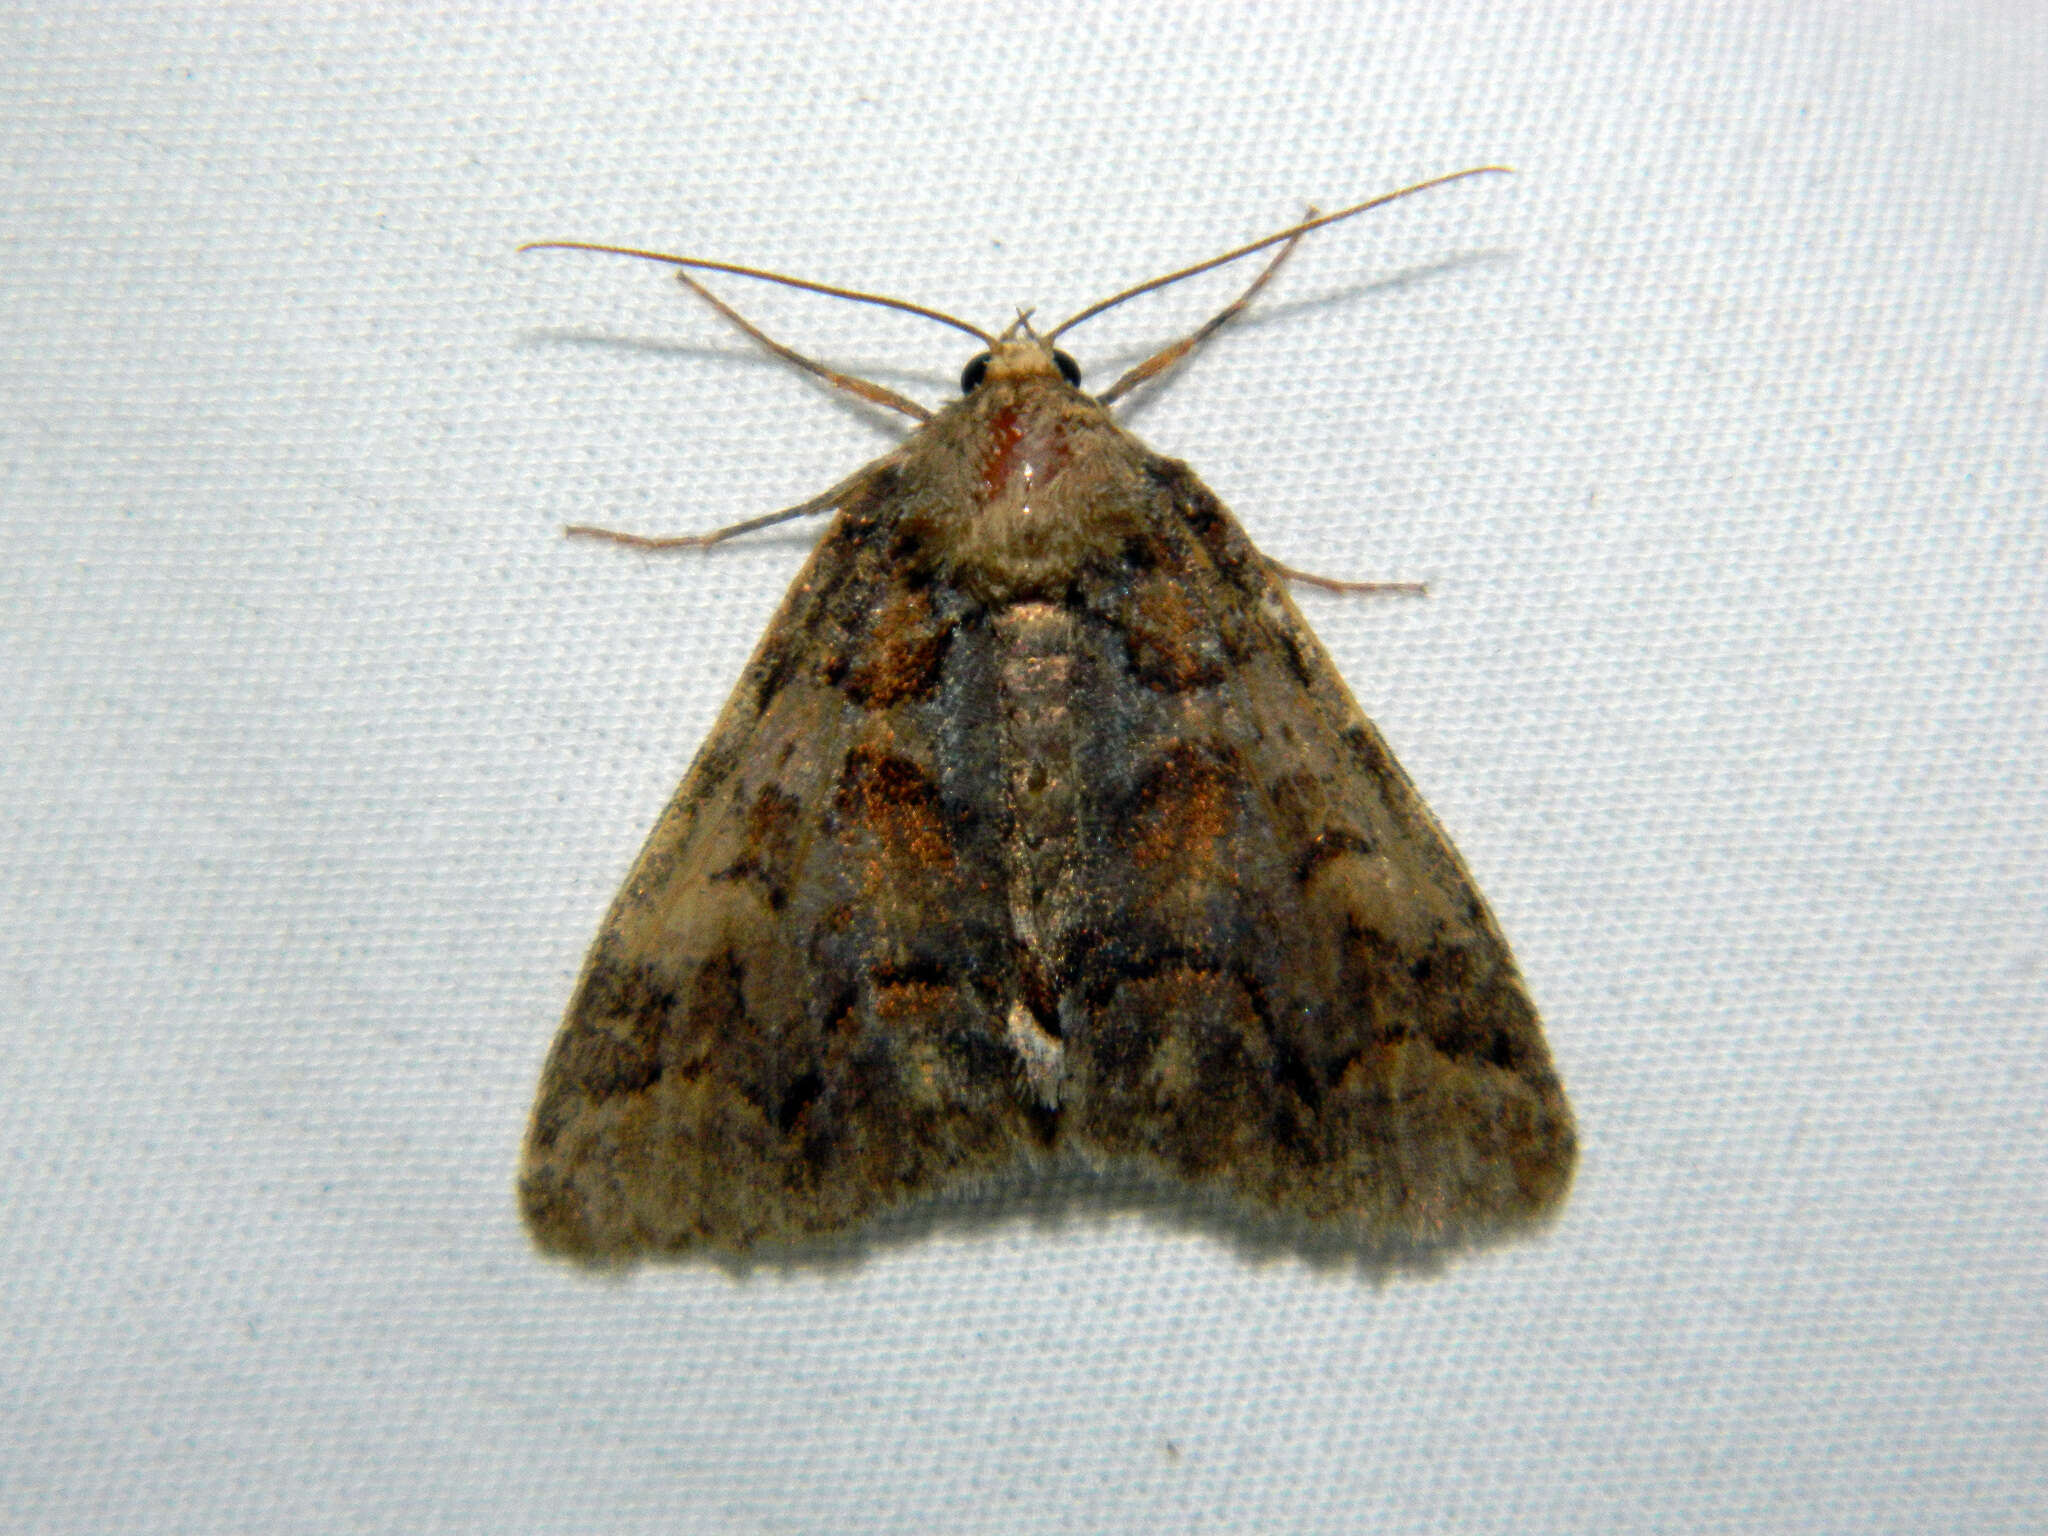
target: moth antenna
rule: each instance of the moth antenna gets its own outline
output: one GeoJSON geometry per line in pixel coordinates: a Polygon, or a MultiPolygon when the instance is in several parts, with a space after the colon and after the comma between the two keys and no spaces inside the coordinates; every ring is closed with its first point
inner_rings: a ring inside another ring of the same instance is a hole
{"type": "Polygon", "coordinates": [[[516,247],[519,252],[546,249],[576,250],[615,254],[686,268],[726,273],[912,314],[958,329],[992,347],[996,338],[975,325],[940,311],[900,299],[833,286],[747,266],[614,245],[579,241],[538,241],[516,247]]]}
{"type": "Polygon", "coordinates": [[[1071,328],[1133,298],[1240,259],[1275,244],[1297,238],[1313,230],[1349,218],[1398,199],[1468,177],[1484,174],[1513,174],[1511,167],[1488,165],[1449,173],[1391,191],[1344,209],[1310,219],[1210,259],[1133,286],[1084,309],[1062,322],[1044,337],[1050,343],[1071,328]]]}

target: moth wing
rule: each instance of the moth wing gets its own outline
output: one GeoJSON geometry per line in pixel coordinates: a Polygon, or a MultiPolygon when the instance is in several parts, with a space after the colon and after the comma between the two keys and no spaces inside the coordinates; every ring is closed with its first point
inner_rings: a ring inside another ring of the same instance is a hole
{"type": "Polygon", "coordinates": [[[1119,738],[1096,753],[1090,821],[1099,829],[1085,886],[1102,902],[1090,924],[1105,940],[1079,956],[1067,1035],[1070,1135],[1099,1157],[1137,1159],[1194,1181],[1222,1185],[1256,1206],[1355,1225],[1377,1239],[1424,1242],[1527,1223],[1561,1203],[1575,1162],[1575,1129],[1534,1009],[1506,943],[1459,856],[1357,704],[1279,582],[1224,508],[1184,467],[1160,461],[1153,472],[1169,508],[1145,576],[1125,587],[1105,616],[1129,664],[1096,669],[1120,695],[1096,701],[1090,718],[1116,722],[1119,738]]]}
{"type": "Polygon", "coordinates": [[[892,699],[914,693],[943,655],[943,624],[881,564],[871,522],[886,512],[886,490],[873,486],[838,518],[794,587],[604,922],[544,1071],[524,1150],[519,1192],[529,1227],[543,1247],[589,1260],[793,1239],[850,1225],[876,1208],[1014,1158],[1032,1138],[1022,1110],[1005,1089],[1011,1057],[975,977],[997,974],[1008,951],[1005,907],[938,801],[925,733],[892,699]]]}

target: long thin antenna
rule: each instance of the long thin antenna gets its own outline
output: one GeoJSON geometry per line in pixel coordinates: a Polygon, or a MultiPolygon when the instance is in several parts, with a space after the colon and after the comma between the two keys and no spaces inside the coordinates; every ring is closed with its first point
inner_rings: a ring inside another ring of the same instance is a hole
{"type": "Polygon", "coordinates": [[[1213,258],[1133,286],[1086,308],[1059,324],[1044,338],[1049,342],[1080,323],[1130,299],[1237,260],[1268,247],[1404,197],[1468,177],[1484,174],[1512,174],[1512,168],[1504,166],[1480,166],[1442,175],[1380,195],[1337,212],[1313,218],[1213,258]]]}
{"type": "Polygon", "coordinates": [[[614,254],[663,263],[679,267],[726,273],[909,313],[958,329],[991,346],[995,339],[986,331],[954,316],[907,301],[801,279],[758,268],[608,244],[574,241],[539,241],[518,246],[520,252],[542,249],[582,250],[614,254]]]}

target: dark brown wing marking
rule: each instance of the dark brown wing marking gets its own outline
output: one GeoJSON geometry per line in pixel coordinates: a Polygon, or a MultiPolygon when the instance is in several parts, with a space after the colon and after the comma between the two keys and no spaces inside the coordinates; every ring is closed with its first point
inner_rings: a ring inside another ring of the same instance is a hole
{"type": "Polygon", "coordinates": [[[940,794],[927,727],[954,623],[879,558],[893,504],[883,485],[836,523],[778,614],[735,696],[648,843],[601,933],[546,1067],[526,1146],[520,1192],[530,1226],[544,1246],[589,1259],[710,1245],[731,1248],[845,1227],[874,1209],[972,1170],[1007,1162],[1038,1135],[1007,1086],[1014,1075],[991,980],[1008,961],[1004,903],[971,843],[975,831],[940,794]]]}
{"type": "Polygon", "coordinates": [[[1218,1182],[1251,1202],[1308,1216],[1352,1220],[1377,1235],[1423,1240],[1531,1220],[1561,1201],[1576,1157],[1573,1125],[1531,1005],[1505,943],[1460,860],[1266,566],[1216,499],[1181,467],[1161,462],[1154,471],[1171,512],[1149,567],[1186,599],[1169,610],[1144,582],[1103,606],[1099,618],[1138,657],[1174,659],[1102,675],[1125,694],[1080,711],[1119,733],[1097,756],[1106,770],[1093,779],[1086,889],[1114,895],[1093,921],[1101,941],[1076,946],[1068,959],[1080,1023],[1069,1031],[1072,1135],[1102,1156],[1140,1158],[1187,1178],[1218,1182]]]}

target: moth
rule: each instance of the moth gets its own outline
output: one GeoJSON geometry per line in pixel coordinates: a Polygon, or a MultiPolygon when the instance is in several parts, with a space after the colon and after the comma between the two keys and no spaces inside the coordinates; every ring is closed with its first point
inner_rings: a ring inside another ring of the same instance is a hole
{"type": "Polygon", "coordinates": [[[542,1248],[589,1261],[799,1241],[838,1232],[913,1197],[1057,1153],[1146,1169],[1382,1244],[1432,1244],[1536,1221],[1563,1201],[1575,1160],[1574,1123],[1517,965],[1463,863],[1310,631],[1277,568],[1187,466],[1154,453],[1120,426],[1109,407],[1239,313],[1308,231],[1453,176],[1341,210],[1115,296],[1040,336],[1023,315],[999,336],[919,306],[693,257],[553,241],[780,282],[924,314],[979,338],[958,400],[936,413],[783,348],[680,270],[682,282],[776,354],[922,423],[901,444],[809,503],[707,535],[625,543],[702,544],[787,517],[833,515],[604,921],[546,1063],[524,1148],[518,1195],[542,1248]],[[1111,304],[1276,244],[1280,252],[1228,310],[1091,398],[1058,337],[1111,304]]]}

